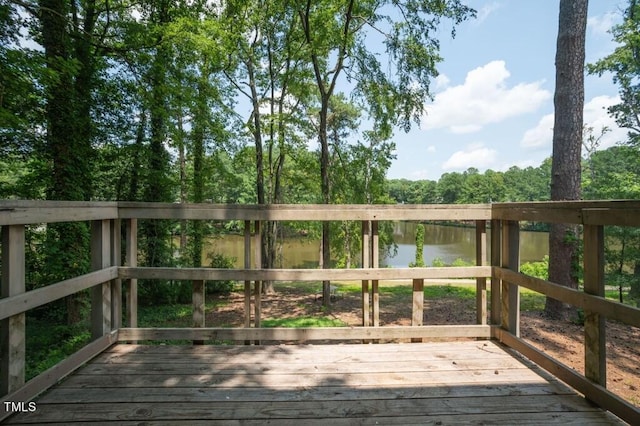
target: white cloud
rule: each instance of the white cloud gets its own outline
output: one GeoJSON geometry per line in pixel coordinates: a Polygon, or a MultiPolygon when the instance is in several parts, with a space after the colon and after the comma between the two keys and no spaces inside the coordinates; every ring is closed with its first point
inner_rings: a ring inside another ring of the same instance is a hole
{"type": "Polygon", "coordinates": [[[435,91],[438,91],[444,89],[449,86],[450,80],[445,74],[439,74],[435,79],[435,88],[434,86],[435,91]]]}
{"type": "Polygon", "coordinates": [[[503,61],[492,61],[484,66],[474,69],[467,74],[465,81],[462,85],[450,87],[436,95],[434,102],[426,106],[427,113],[423,120],[423,128],[428,129],[446,128],[455,133],[469,133],[481,130],[484,125],[503,121],[511,117],[533,112],[551,97],[551,93],[541,88],[543,81],[528,83],[522,83],[512,87],[507,87],[506,81],[510,75],[503,61]]]}
{"type": "Polygon", "coordinates": [[[593,128],[595,136],[599,136],[603,128],[607,127],[610,131],[603,136],[600,142],[600,149],[604,149],[612,146],[627,139],[627,131],[619,127],[613,118],[607,112],[608,107],[620,103],[621,99],[617,96],[611,96],[602,95],[593,98],[585,104],[584,111],[584,121],[585,125],[593,128]]]}
{"type": "Polygon", "coordinates": [[[495,1],[488,4],[483,5],[477,12],[477,17],[474,23],[478,25],[484,22],[488,17],[493,12],[501,7],[501,4],[495,1]]]}
{"type": "Polygon", "coordinates": [[[621,19],[621,14],[611,11],[604,14],[597,16],[593,16],[588,18],[587,23],[588,30],[593,34],[599,36],[604,36],[609,37],[608,31],[615,25],[619,23],[621,19]]]}
{"type": "Polygon", "coordinates": [[[554,114],[548,114],[543,116],[535,127],[526,131],[523,136],[520,145],[525,148],[537,149],[538,148],[546,148],[551,145],[553,134],[554,118],[554,114]]]}
{"type": "Polygon", "coordinates": [[[436,152],[436,146],[432,145],[431,145],[427,147],[427,152],[432,153],[436,152]]]}
{"type": "MultiPolygon", "coordinates": [[[[609,130],[602,138],[600,144],[601,149],[607,148],[626,139],[626,131],[618,127],[613,118],[608,114],[607,109],[610,106],[621,102],[618,96],[611,96],[601,95],[593,98],[585,103],[583,119],[585,126],[592,127],[596,136],[600,135],[603,128],[608,128],[609,130]]],[[[552,146],[554,119],[554,114],[548,114],[543,116],[535,127],[526,131],[520,143],[523,148],[535,149],[542,148],[548,149],[552,146]]]]}
{"type": "Polygon", "coordinates": [[[484,144],[479,143],[467,146],[464,150],[458,151],[452,154],[442,165],[443,170],[461,171],[466,170],[470,167],[474,167],[479,169],[488,168],[495,164],[497,157],[497,152],[496,150],[485,147],[484,144]]]}

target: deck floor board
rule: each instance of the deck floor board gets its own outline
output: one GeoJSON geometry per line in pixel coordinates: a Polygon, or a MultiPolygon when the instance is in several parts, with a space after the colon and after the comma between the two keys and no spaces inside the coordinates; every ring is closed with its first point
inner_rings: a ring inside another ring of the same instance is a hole
{"type": "Polygon", "coordinates": [[[444,343],[238,346],[221,346],[115,345],[38,398],[36,411],[18,414],[8,419],[7,424],[69,424],[78,423],[107,424],[115,421],[119,424],[228,424],[300,424],[301,419],[306,424],[461,424],[497,423],[593,425],[624,424],[610,414],[599,410],[562,383],[531,363],[513,355],[497,343],[490,341],[461,341],[444,343]]]}

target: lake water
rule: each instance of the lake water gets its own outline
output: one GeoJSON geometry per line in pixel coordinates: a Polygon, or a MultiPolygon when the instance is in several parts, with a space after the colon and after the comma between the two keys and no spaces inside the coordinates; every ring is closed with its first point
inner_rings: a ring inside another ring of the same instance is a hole
{"type": "MultiPolygon", "coordinates": [[[[430,266],[435,259],[439,259],[448,264],[459,258],[469,262],[475,261],[475,229],[471,228],[426,224],[425,229],[424,259],[426,265],[430,266]]],[[[320,252],[320,245],[319,241],[306,238],[288,238],[284,242],[280,251],[280,258],[277,267],[282,268],[317,268],[320,252]]],[[[417,224],[410,222],[395,222],[393,236],[397,246],[397,255],[387,258],[380,261],[381,266],[398,267],[407,267],[415,258],[415,233],[417,224]]],[[[548,233],[521,231],[520,236],[520,250],[521,262],[540,261],[548,252],[548,233]]],[[[244,251],[244,238],[239,235],[226,235],[220,238],[208,240],[205,247],[205,253],[213,251],[221,252],[236,259],[235,266],[239,268],[243,267],[244,251]]],[[[209,264],[204,255],[203,265],[209,264]]]]}

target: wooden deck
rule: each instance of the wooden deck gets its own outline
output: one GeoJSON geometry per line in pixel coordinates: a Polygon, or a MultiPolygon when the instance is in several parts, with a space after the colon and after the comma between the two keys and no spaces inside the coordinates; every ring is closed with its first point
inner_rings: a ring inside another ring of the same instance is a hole
{"type": "Polygon", "coordinates": [[[35,400],[37,411],[15,415],[7,420],[7,424],[69,424],[76,422],[98,424],[246,424],[324,424],[341,425],[364,424],[564,424],[587,425],[624,424],[612,415],[594,407],[568,387],[533,364],[518,357],[495,341],[461,341],[444,343],[227,346],[115,345],[35,400]]]}

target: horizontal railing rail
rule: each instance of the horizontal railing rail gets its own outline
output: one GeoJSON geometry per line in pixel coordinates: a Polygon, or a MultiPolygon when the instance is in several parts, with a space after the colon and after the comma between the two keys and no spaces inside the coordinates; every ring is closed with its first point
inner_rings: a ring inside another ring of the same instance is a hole
{"type": "Polygon", "coordinates": [[[233,205],[112,202],[0,201],[0,225],[2,229],[2,293],[0,297],[0,321],[2,336],[1,400],[28,400],[115,342],[159,339],[204,341],[351,340],[409,339],[466,337],[495,338],[517,350],[574,387],[588,398],[626,420],[640,418],[639,409],[606,389],[605,318],[640,328],[640,309],[604,298],[604,225],[640,226],[640,201],[609,201],[506,203],[471,205],[233,205]],[[243,269],[137,267],[137,220],[231,220],[244,222],[245,260],[243,269]],[[342,220],[362,221],[363,230],[363,267],[355,269],[263,269],[251,264],[251,258],[260,259],[260,221],[338,221],[342,220]],[[319,329],[260,328],[260,282],[265,281],[342,281],[362,280],[363,327],[335,327],[319,329]],[[380,268],[377,262],[377,225],[379,221],[464,221],[476,225],[476,266],[436,268],[380,268]],[[92,291],[91,322],[93,341],[78,352],[25,384],[25,314],[31,310],[87,289],[92,291]],[[25,273],[25,226],[78,221],[92,222],[92,272],[26,292],[25,273]],[[520,221],[579,224],[584,226],[585,290],[577,290],[519,273],[519,225],[520,221]],[[585,374],[580,374],[520,338],[519,287],[524,287],[585,310],[585,374]],[[194,282],[194,328],[137,328],[137,281],[156,279],[194,282]],[[422,325],[424,279],[476,278],[477,324],[438,326],[422,325]],[[207,328],[204,319],[204,284],[208,280],[233,280],[245,283],[245,328],[207,328]],[[413,302],[412,326],[379,327],[379,280],[412,280],[413,302]],[[125,265],[120,265],[121,244],[126,250],[125,265]],[[491,263],[486,265],[487,246],[491,246],[491,263]],[[487,300],[487,278],[491,283],[491,298],[487,300]],[[251,300],[255,306],[253,328],[251,324],[251,300]],[[120,306],[125,285],[126,289],[125,307],[120,306]],[[121,323],[126,308],[127,327],[121,323]],[[122,226],[126,229],[126,236],[121,242],[122,226]],[[490,221],[491,237],[487,237],[487,225],[490,221]]]}

